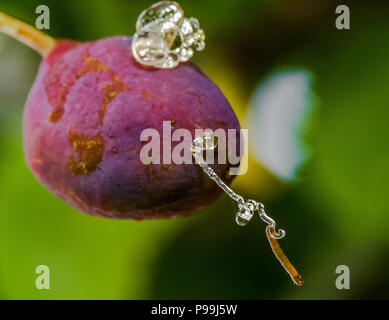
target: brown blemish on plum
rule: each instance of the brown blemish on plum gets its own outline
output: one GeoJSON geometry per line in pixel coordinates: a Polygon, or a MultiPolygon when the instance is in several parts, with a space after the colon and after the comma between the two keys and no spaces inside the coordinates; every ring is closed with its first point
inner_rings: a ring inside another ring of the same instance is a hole
{"type": "Polygon", "coordinates": [[[226,122],[217,120],[216,119],[215,124],[217,127],[226,127],[228,124],[226,122]]]}
{"type": "Polygon", "coordinates": [[[106,72],[110,71],[108,67],[95,58],[88,55],[88,56],[85,57],[84,61],[85,67],[86,65],[86,70],[80,71],[84,74],[88,72],[100,72],[98,71],[106,72]]]}
{"type": "Polygon", "coordinates": [[[142,94],[146,101],[149,101],[150,97],[150,95],[149,91],[148,91],[145,89],[143,89],[142,92],[142,94]]]}
{"type": "Polygon", "coordinates": [[[56,123],[57,122],[61,119],[64,113],[64,109],[62,108],[60,109],[55,109],[49,116],[49,121],[52,122],[56,123]]]}
{"type": "Polygon", "coordinates": [[[114,76],[113,79],[113,83],[111,84],[104,84],[102,88],[105,93],[101,107],[100,105],[99,116],[101,124],[103,122],[107,107],[110,102],[112,102],[115,97],[120,93],[127,89],[125,85],[120,81],[118,77],[114,76]]]}
{"type": "Polygon", "coordinates": [[[200,105],[202,105],[202,96],[199,94],[195,92],[190,92],[188,93],[195,97],[200,105]]]}
{"type": "Polygon", "coordinates": [[[81,77],[90,72],[98,73],[100,72],[108,74],[112,82],[111,84],[104,84],[101,89],[104,90],[104,98],[99,110],[99,117],[102,124],[108,104],[120,93],[128,89],[114,72],[105,65],[95,58],[88,55],[84,59],[83,66],[79,72],[71,79],[66,83],[60,83],[60,79],[59,75],[66,66],[61,60],[55,67],[51,68],[44,81],[45,83],[45,90],[50,104],[54,109],[49,118],[49,122],[57,123],[62,117],[65,111],[64,106],[67,100],[67,96],[70,90],[81,77]]]}
{"type": "Polygon", "coordinates": [[[66,168],[72,172],[74,176],[87,175],[94,171],[102,160],[103,155],[105,148],[105,141],[102,135],[98,134],[94,136],[87,136],[81,133],[77,133],[71,128],[68,135],[68,140],[73,149],[78,156],[71,156],[66,164],[66,168]]]}
{"type": "Polygon", "coordinates": [[[85,58],[85,62],[88,67],[87,72],[101,72],[108,73],[111,79],[112,83],[107,85],[107,83],[103,84],[102,88],[105,94],[102,103],[100,107],[99,114],[100,122],[103,122],[107,107],[110,102],[112,102],[115,97],[120,93],[128,89],[119,78],[116,74],[105,65],[95,58],[88,56],[85,58]]]}

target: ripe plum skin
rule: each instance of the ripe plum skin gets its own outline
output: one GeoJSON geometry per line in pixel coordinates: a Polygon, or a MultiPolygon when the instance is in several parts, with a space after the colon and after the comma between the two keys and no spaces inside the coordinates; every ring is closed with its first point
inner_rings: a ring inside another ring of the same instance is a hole
{"type": "MultiPolygon", "coordinates": [[[[162,134],[162,121],[171,121],[175,128],[189,129],[194,137],[194,129],[239,129],[239,123],[229,103],[215,84],[210,80],[193,64],[189,62],[171,70],[147,69],[135,62],[131,52],[131,37],[118,36],[87,43],[59,41],[50,54],[41,63],[37,77],[26,102],[23,123],[24,150],[27,163],[38,180],[54,194],[75,208],[87,214],[101,217],[139,220],[189,215],[203,209],[221,193],[216,184],[205,175],[200,167],[194,164],[144,165],[140,159],[140,150],[144,144],[140,140],[142,129],[155,128],[162,134]]],[[[233,177],[228,176],[229,164],[221,165],[214,164],[213,168],[225,182],[230,183],[233,177]]]]}

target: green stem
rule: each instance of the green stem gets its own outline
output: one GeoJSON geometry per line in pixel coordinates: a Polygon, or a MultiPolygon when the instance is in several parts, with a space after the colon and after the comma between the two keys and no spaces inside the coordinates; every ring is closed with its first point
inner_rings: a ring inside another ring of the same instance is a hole
{"type": "Polygon", "coordinates": [[[0,12],[0,31],[16,39],[40,53],[44,57],[46,57],[52,49],[56,43],[56,40],[49,36],[41,32],[27,24],[4,13],[0,12]]]}

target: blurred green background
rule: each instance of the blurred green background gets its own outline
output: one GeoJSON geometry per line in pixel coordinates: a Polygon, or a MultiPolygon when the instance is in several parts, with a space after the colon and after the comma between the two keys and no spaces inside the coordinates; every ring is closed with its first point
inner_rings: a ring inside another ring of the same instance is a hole
{"type": "MultiPolygon", "coordinates": [[[[21,131],[23,106],[39,65],[40,56],[11,38],[0,36],[0,299],[228,299],[389,299],[389,234],[386,229],[389,221],[388,181],[389,95],[389,3],[383,1],[277,0],[184,0],[179,2],[187,14],[198,18],[207,35],[206,50],[196,54],[193,60],[217,83],[230,101],[244,127],[249,127],[250,147],[248,173],[234,180],[233,188],[244,195],[262,201],[270,214],[288,234],[280,243],[305,280],[303,287],[295,287],[270,250],[264,232],[265,225],[256,217],[244,229],[234,223],[235,204],[225,196],[199,214],[186,218],[157,221],[118,221],[89,217],[76,211],[53,196],[36,181],[24,162],[21,131]],[[306,81],[300,86],[292,81],[303,94],[294,103],[300,111],[289,110],[296,121],[286,127],[290,118],[272,113],[271,102],[276,98],[288,109],[288,93],[284,100],[277,92],[285,89],[284,76],[298,72],[306,81]],[[51,273],[51,290],[35,289],[35,267],[42,264],[49,266],[51,273]],[[335,9],[338,4],[348,4],[351,14],[351,30],[337,30],[335,9]],[[339,265],[348,265],[351,273],[351,290],[337,290],[335,268],[339,265]],[[255,121],[259,111],[269,126],[286,132],[274,141],[267,137],[265,128],[255,121]],[[276,164],[286,147],[292,151],[281,162],[292,168],[281,172],[276,164]],[[288,142],[291,135],[295,137],[293,146],[288,142]],[[265,93],[270,98],[260,100],[265,93]],[[262,143],[255,144],[259,135],[262,143]],[[267,150],[275,150],[273,157],[267,150]]],[[[133,35],[137,15],[154,1],[116,0],[87,1],[69,0],[0,0],[0,10],[34,24],[37,5],[46,4],[51,8],[51,29],[47,32],[56,37],[88,41],[119,34],[133,35]]]]}

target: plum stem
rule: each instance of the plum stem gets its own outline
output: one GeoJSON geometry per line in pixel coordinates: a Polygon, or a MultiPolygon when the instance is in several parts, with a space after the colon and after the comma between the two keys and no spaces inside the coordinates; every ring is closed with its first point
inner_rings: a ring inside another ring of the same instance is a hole
{"type": "Polygon", "coordinates": [[[41,32],[29,25],[4,13],[0,12],[0,31],[16,39],[40,53],[43,57],[47,56],[54,46],[56,42],[53,38],[41,32]]]}

